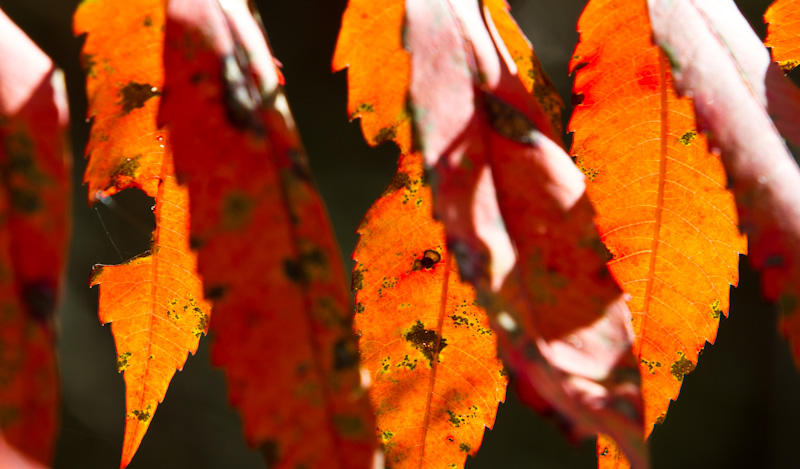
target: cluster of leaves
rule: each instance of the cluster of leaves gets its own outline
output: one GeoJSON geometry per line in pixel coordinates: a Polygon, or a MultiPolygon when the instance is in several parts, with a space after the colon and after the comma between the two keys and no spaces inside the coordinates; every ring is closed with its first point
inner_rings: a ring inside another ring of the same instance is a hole
{"type": "MultiPolygon", "coordinates": [[[[256,14],[244,0],[85,0],[75,14],[75,34],[87,34],[83,52],[91,126],[85,177],[90,204],[133,186],[154,199],[155,226],[149,251],[118,266],[95,266],[90,284],[99,286],[99,318],[110,324],[126,386],[126,422],[121,467],[130,463],[174,375],[207,332],[213,332],[212,360],[225,371],[231,403],[240,410],[246,441],[276,467],[368,467],[377,459],[392,467],[462,467],[494,422],[510,374],[524,399],[540,411],[556,410],[572,435],[598,435],[598,463],[604,467],[648,466],[644,440],[661,422],[729,306],[729,288],[738,282],[738,256],[750,249],[750,263],[762,273],[763,295],[782,307],[780,326],[800,361],[800,173],[790,150],[799,146],[800,91],[782,74],[798,64],[800,1],[777,0],[766,15],[776,65],[731,0],[590,0],[579,22],[580,40],[570,64],[577,104],[567,130],[575,135],[568,153],[562,139],[561,102],[504,0],[349,0],[332,65],[348,72],[348,116],[359,121],[370,145],[391,141],[401,149],[396,176],[359,225],[352,284],[356,302],[351,306],[341,259],[281,87],[283,79],[256,14]]],[[[69,223],[64,93],[51,61],[0,11],[0,215],[0,323],[0,465],[50,463],[58,403],[53,321],[69,223]]]]}

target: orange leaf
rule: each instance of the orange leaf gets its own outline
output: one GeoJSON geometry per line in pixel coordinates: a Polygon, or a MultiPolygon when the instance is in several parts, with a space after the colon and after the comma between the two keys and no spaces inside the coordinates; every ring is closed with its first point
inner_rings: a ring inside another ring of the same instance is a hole
{"type": "MultiPolygon", "coordinates": [[[[640,365],[645,412],[645,438],[665,417],[670,401],[677,399],[684,375],[693,369],[706,342],[714,344],[720,315],[728,315],[729,287],[738,283],[738,256],[746,251],[746,239],[738,233],[733,196],[725,189],[726,177],[719,157],[708,152],[705,137],[697,132],[690,98],[679,98],[674,90],[668,64],[652,41],[646,5],[638,1],[590,0],[579,21],[580,40],[569,67],[575,74],[574,94],[578,102],[568,128],[575,133],[572,149],[579,167],[590,180],[586,190],[597,211],[596,225],[612,257],[608,268],[629,295],[635,335],[634,352],[640,365]]],[[[607,446],[599,445],[600,455],[607,446]]]]}
{"type": "Polygon", "coordinates": [[[507,381],[505,370],[497,356],[497,344],[485,312],[477,306],[474,290],[460,281],[452,254],[447,252],[443,226],[432,219],[430,188],[423,183],[421,154],[401,155],[397,174],[383,195],[372,207],[357,231],[361,236],[353,255],[357,262],[353,275],[353,288],[358,290],[355,326],[360,335],[360,352],[372,378],[370,393],[377,415],[378,432],[385,450],[387,463],[393,467],[463,467],[467,454],[475,455],[481,443],[484,425],[491,428],[495,420],[498,401],[504,400],[507,381]]]}
{"type": "MultiPolygon", "coordinates": [[[[359,346],[372,379],[370,394],[377,413],[377,425],[388,463],[395,467],[464,465],[467,454],[475,455],[480,445],[484,426],[493,427],[498,403],[504,399],[507,379],[497,356],[497,346],[485,312],[476,305],[474,290],[459,280],[453,257],[446,252],[444,229],[432,216],[430,188],[424,182],[421,154],[409,153],[400,155],[397,174],[380,199],[371,208],[358,230],[361,236],[352,257],[357,261],[353,278],[357,304],[355,325],[361,336],[359,346]]],[[[333,64],[334,69],[348,68],[349,111],[352,118],[360,117],[366,140],[374,146],[391,137],[404,152],[411,148],[409,119],[404,107],[411,65],[399,39],[404,15],[403,1],[381,3],[351,0],[344,16],[333,64]],[[375,43],[372,38],[373,32],[382,34],[375,43]],[[387,75],[397,79],[389,83],[384,79],[387,75]]]]}
{"type": "Polygon", "coordinates": [[[75,15],[75,33],[89,32],[82,55],[88,74],[89,115],[94,118],[86,155],[89,159],[85,179],[89,186],[90,202],[128,187],[139,187],[155,200],[155,226],[150,252],[118,266],[95,266],[90,285],[100,284],[99,317],[103,324],[111,322],[118,356],[117,365],[126,382],[126,422],[121,467],[127,466],[138,448],[159,403],[163,401],[168,385],[177,369],[182,369],[188,352],[195,353],[201,336],[208,328],[210,305],[202,300],[202,286],[196,271],[196,260],[189,248],[188,192],[175,181],[168,133],[156,127],[156,117],[163,80],[162,57],[164,9],[162,0],[143,0],[116,5],[112,1],[99,1],[82,3],[75,15]]]}
{"type": "Polygon", "coordinates": [[[549,138],[551,124],[538,103],[518,79],[517,68],[485,7],[482,12],[474,2],[407,1],[405,39],[412,61],[409,101],[418,143],[433,174],[434,214],[445,222],[449,246],[456,255],[463,277],[475,284],[479,298],[494,316],[503,356],[524,382],[564,414],[579,435],[606,431],[620,442],[637,465],[646,465],[647,458],[642,443],[638,370],[630,353],[630,317],[621,292],[607,271],[581,175],[558,145],[549,138]]]}
{"type": "Polygon", "coordinates": [[[322,202],[310,181],[306,159],[280,86],[278,74],[264,37],[243,1],[226,2],[225,10],[215,1],[171,0],[166,31],[166,93],[160,117],[173,131],[177,173],[188,185],[192,200],[192,241],[199,250],[199,267],[206,285],[205,296],[215,300],[212,359],[224,367],[231,401],[241,410],[246,441],[261,450],[271,467],[368,467],[375,449],[372,412],[365,392],[360,386],[356,340],[351,328],[351,311],[341,260],[322,202]]]}
{"type": "Polygon", "coordinates": [[[69,122],[63,76],[55,70],[53,62],[0,10],[0,104],[0,217],[4,221],[0,230],[0,326],[0,435],[4,449],[0,459],[0,466],[7,467],[18,457],[29,458],[47,465],[51,463],[58,420],[58,380],[55,357],[53,315],[57,304],[68,241],[70,208],[70,157],[64,133],[69,122]]]}
{"type": "Polygon", "coordinates": [[[764,20],[767,25],[767,36],[764,44],[772,49],[772,57],[786,73],[795,68],[800,62],[800,2],[793,0],[775,0],[767,10],[764,16],[764,20]]]}
{"type": "Polygon", "coordinates": [[[784,77],[735,5],[727,2],[694,2],[687,0],[669,2],[650,1],[650,15],[656,43],[670,52],[676,90],[692,94],[698,122],[709,131],[709,145],[720,153],[735,196],[741,229],[748,236],[750,245],[749,263],[761,273],[762,294],[769,300],[779,300],[783,309],[778,324],[790,341],[796,364],[800,364],[800,317],[797,313],[800,305],[800,171],[782,137],[797,142],[800,118],[797,105],[800,101],[800,91],[784,77]]]}

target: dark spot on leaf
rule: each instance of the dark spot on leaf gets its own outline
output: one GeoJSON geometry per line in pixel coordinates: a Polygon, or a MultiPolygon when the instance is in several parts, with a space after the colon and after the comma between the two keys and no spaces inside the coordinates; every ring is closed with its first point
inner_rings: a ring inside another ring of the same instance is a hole
{"type": "Polygon", "coordinates": [[[393,178],[390,183],[384,191],[384,196],[392,193],[403,188],[408,188],[411,182],[409,177],[407,173],[402,172],[398,172],[393,178]]]}
{"type": "Polygon", "coordinates": [[[655,422],[655,425],[659,425],[663,424],[664,420],[665,420],[666,414],[662,412],[657,418],[655,422]]]}
{"type": "Polygon", "coordinates": [[[454,427],[460,427],[460,424],[464,422],[464,418],[460,416],[449,410],[446,410],[447,413],[449,417],[448,420],[454,427]]]}
{"type": "Polygon", "coordinates": [[[381,432],[381,437],[382,439],[387,441],[392,439],[394,435],[394,433],[388,430],[381,432]]]}
{"type": "Polygon", "coordinates": [[[122,372],[126,370],[128,366],[128,359],[133,355],[129,352],[125,352],[121,354],[120,353],[117,363],[118,372],[122,372]]]}
{"type": "Polygon", "coordinates": [[[352,341],[345,339],[340,339],[334,346],[334,369],[339,370],[350,368],[358,365],[359,358],[356,346],[352,341]]]}
{"type": "Polygon", "coordinates": [[[521,112],[512,106],[488,93],[484,95],[485,97],[485,104],[490,123],[493,129],[503,136],[510,139],[524,144],[535,145],[541,136],[541,134],[532,122],[521,112]]]}
{"type": "Polygon", "coordinates": [[[360,302],[356,304],[356,312],[359,313],[363,313],[365,309],[365,308],[361,302],[360,302]]]}
{"type": "Polygon", "coordinates": [[[245,193],[234,191],[227,194],[223,202],[223,218],[222,222],[224,227],[229,230],[239,230],[249,222],[253,206],[253,202],[245,193]]]}
{"type": "Polygon", "coordinates": [[[227,293],[228,287],[224,285],[214,285],[212,286],[206,286],[204,289],[204,297],[210,300],[219,300],[227,293]]]}
{"type": "Polygon", "coordinates": [[[351,415],[333,415],[333,421],[334,425],[340,434],[344,436],[354,437],[359,436],[364,434],[366,430],[364,423],[360,417],[351,415]]]}
{"type": "Polygon", "coordinates": [[[22,188],[13,188],[9,188],[9,195],[12,208],[17,212],[28,213],[34,213],[42,209],[43,206],[39,194],[30,189],[22,188]]]}
{"type": "Polygon", "coordinates": [[[56,303],[56,292],[54,283],[48,279],[43,279],[25,284],[22,289],[22,296],[24,304],[29,315],[35,319],[42,322],[50,320],[54,314],[56,303]]]}
{"type": "Polygon", "coordinates": [[[441,254],[434,250],[427,250],[423,253],[423,257],[415,260],[412,266],[412,270],[416,271],[423,268],[427,270],[431,269],[437,263],[441,260],[441,254]]]}
{"type": "Polygon", "coordinates": [[[283,267],[284,273],[288,279],[296,283],[306,283],[307,281],[305,274],[299,261],[292,259],[284,259],[283,263],[283,267]]]}
{"type": "Polygon", "coordinates": [[[599,454],[600,457],[604,457],[608,455],[609,451],[609,449],[608,447],[604,447],[603,451],[599,454]]]}
{"type": "Polygon", "coordinates": [[[259,445],[259,450],[267,466],[271,468],[276,466],[279,460],[279,446],[276,440],[268,440],[259,445]]]}
{"type": "Polygon", "coordinates": [[[189,243],[190,249],[195,250],[202,248],[206,241],[202,239],[194,236],[190,236],[189,241],[189,243]]]}
{"type": "Polygon", "coordinates": [[[224,101],[227,119],[232,126],[243,131],[253,131],[257,136],[265,133],[264,126],[257,111],[258,106],[255,101],[244,73],[236,58],[231,54],[222,59],[223,63],[224,91],[224,101]]]}
{"type": "Polygon", "coordinates": [[[161,94],[155,87],[150,84],[144,83],[139,83],[131,81],[119,91],[120,102],[123,114],[127,114],[136,109],[142,108],[148,100],[161,94]]]}
{"type": "Polygon", "coordinates": [[[380,130],[376,136],[375,139],[376,144],[380,144],[387,141],[392,140],[396,137],[396,130],[394,126],[385,127],[380,130]]]}
{"type": "Polygon", "coordinates": [[[582,104],[583,103],[585,98],[584,94],[580,93],[576,94],[572,94],[571,99],[571,103],[573,107],[575,107],[582,104]]]}
{"type": "Polygon", "coordinates": [[[785,265],[785,262],[783,256],[778,254],[774,254],[767,257],[764,262],[764,267],[781,267],[785,265]]]}
{"type": "Polygon", "coordinates": [[[682,381],[685,375],[693,371],[695,366],[691,361],[686,358],[682,352],[678,352],[679,360],[675,361],[671,367],[671,373],[678,381],[682,381]]]}
{"type": "Polygon", "coordinates": [[[461,443],[460,446],[460,451],[465,452],[469,452],[471,448],[471,446],[465,443],[461,443]]]}
{"type": "Polygon", "coordinates": [[[146,27],[148,27],[152,26],[153,22],[151,17],[148,15],[146,15],[143,21],[143,25],[146,27]]]}
{"type": "Polygon", "coordinates": [[[432,363],[433,359],[434,351],[436,351],[437,356],[447,345],[446,339],[442,337],[440,341],[436,332],[425,328],[422,322],[418,320],[408,333],[405,334],[405,338],[413,347],[417,349],[432,363]],[[437,340],[438,342],[438,351],[437,348],[437,340]]]}
{"type": "Polygon", "coordinates": [[[363,286],[362,284],[363,280],[363,274],[360,269],[355,269],[352,274],[351,283],[351,287],[352,291],[362,290],[363,286]]]}

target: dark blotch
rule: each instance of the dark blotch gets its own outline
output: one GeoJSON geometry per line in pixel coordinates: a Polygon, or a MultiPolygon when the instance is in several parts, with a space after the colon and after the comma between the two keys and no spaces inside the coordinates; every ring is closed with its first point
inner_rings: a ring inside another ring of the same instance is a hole
{"type": "Polygon", "coordinates": [[[423,255],[422,259],[416,259],[413,264],[412,270],[429,269],[433,268],[433,266],[441,260],[441,254],[434,250],[426,250],[423,255]]]}
{"type": "Polygon", "coordinates": [[[197,250],[203,247],[206,241],[202,239],[194,236],[190,236],[189,243],[190,248],[193,250],[197,250]]]}
{"type": "Polygon", "coordinates": [[[346,339],[340,339],[334,346],[334,369],[337,370],[347,369],[358,365],[359,359],[356,347],[354,343],[346,339]]]}
{"type": "Polygon", "coordinates": [[[585,97],[584,94],[580,93],[578,94],[572,94],[571,99],[571,103],[573,107],[580,105],[584,102],[585,97]]]}
{"type": "Polygon", "coordinates": [[[410,178],[407,174],[402,172],[398,172],[384,191],[384,195],[390,194],[400,189],[409,187],[411,182],[410,178]]]}
{"type": "Polygon", "coordinates": [[[485,96],[485,106],[492,128],[501,135],[507,138],[524,144],[535,145],[540,137],[540,133],[533,123],[521,112],[512,106],[501,100],[487,93],[485,96]]]}
{"type": "Polygon", "coordinates": [[[120,90],[119,95],[123,113],[126,114],[136,109],[142,108],[148,100],[156,96],[160,96],[161,93],[150,84],[144,83],[139,83],[131,81],[120,90]]]}
{"type": "Polygon", "coordinates": [[[55,310],[56,298],[55,285],[48,279],[42,279],[24,285],[22,289],[22,297],[27,311],[30,316],[39,321],[44,322],[49,321],[53,316],[55,310]]]}
{"type": "Polygon", "coordinates": [[[363,282],[363,274],[360,269],[355,269],[352,274],[351,287],[352,291],[362,290],[363,286],[362,284],[363,282]]]}
{"type": "Polygon", "coordinates": [[[215,285],[211,286],[204,287],[204,295],[206,299],[213,300],[218,300],[225,296],[226,292],[227,294],[228,287],[224,285],[215,285]]]}
{"type": "Polygon", "coordinates": [[[413,347],[417,349],[432,363],[434,351],[436,349],[437,356],[447,345],[446,339],[442,337],[440,341],[436,332],[425,328],[422,322],[418,320],[408,333],[405,335],[405,339],[410,342],[413,347]],[[437,340],[438,342],[438,351],[437,348],[437,340]]]}
{"type": "Polygon", "coordinates": [[[257,111],[257,105],[252,96],[242,68],[234,56],[227,56],[223,58],[224,100],[226,117],[230,124],[241,131],[251,131],[258,135],[264,135],[265,131],[257,111]]]}
{"type": "Polygon", "coordinates": [[[392,126],[390,127],[385,127],[381,129],[378,133],[375,138],[376,144],[380,144],[387,141],[392,140],[396,137],[396,129],[392,126]]]}
{"type": "Polygon", "coordinates": [[[301,262],[293,259],[285,259],[283,263],[283,267],[284,273],[290,280],[296,283],[305,283],[307,280],[304,271],[302,267],[301,262]]]}
{"type": "Polygon", "coordinates": [[[463,443],[461,443],[460,446],[460,451],[465,452],[469,452],[471,448],[471,446],[467,444],[463,443]]]}
{"type": "Polygon", "coordinates": [[[268,467],[275,467],[279,460],[279,446],[276,440],[267,440],[259,446],[259,451],[260,451],[265,462],[268,467]]]}
{"type": "Polygon", "coordinates": [[[9,194],[12,208],[17,212],[28,213],[33,213],[38,211],[43,207],[42,202],[38,194],[32,190],[19,188],[9,188],[9,194]]]}

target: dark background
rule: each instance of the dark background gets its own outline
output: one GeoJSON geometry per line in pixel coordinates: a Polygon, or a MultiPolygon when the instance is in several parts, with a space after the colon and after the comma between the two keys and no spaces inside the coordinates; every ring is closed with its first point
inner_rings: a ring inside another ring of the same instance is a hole
{"type": "MultiPolygon", "coordinates": [[[[86,287],[91,266],[98,263],[114,264],[147,250],[152,224],[151,200],[135,190],[116,195],[114,205],[89,208],[81,181],[85,163],[82,157],[88,131],[84,82],[78,59],[82,41],[71,34],[71,19],[77,0],[0,0],[0,6],[65,71],[71,107],[75,183],[73,241],[67,275],[66,299],[60,311],[59,355],[62,380],[63,412],[55,468],[114,468],[119,466],[125,414],[123,378],[116,370],[114,345],[109,327],[101,327],[97,318],[97,290],[86,287]]],[[[758,278],[741,260],[741,285],[732,291],[730,319],[722,318],[716,345],[707,347],[695,371],[685,378],[680,401],[671,405],[666,422],[655,430],[650,440],[654,467],[798,467],[794,447],[800,435],[796,422],[800,419],[800,381],[783,340],[776,334],[774,308],[758,299],[758,278]]],[[[275,55],[284,65],[287,94],[304,141],[319,188],[326,201],[345,259],[349,259],[357,238],[353,232],[361,217],[393,176],[397,152],[390,143],[374,150],[364,144],[358,124],[346,121],[346,73],[330,74],[330,61],[346,0],[263,0],[258,2],[275,55]]],[[[222,374],[209,366],[207,339],[202,339],[197,356],[189,358],[183,371],[177,373],[130,468],[262,468],[261,458],[243,444],[238,416],[227,404],[222,374]]],[[[555,425],[521,406],[510,387],[506,403],[501,405],[494,430],[487,431],[479,455],[467,462],[467,468],[595,467],[594,441],[569,442],[560,435],[555,425]]],[[[573,80],[567,75],[567,63],[577,40],[575,25],[586,0],[512,0],[512,13],[531,39],[538,55],[567,104],[573,80]]],[[[769,0],[737,1],[762,39],[765,31],[761,18],[769,0]]]]}

